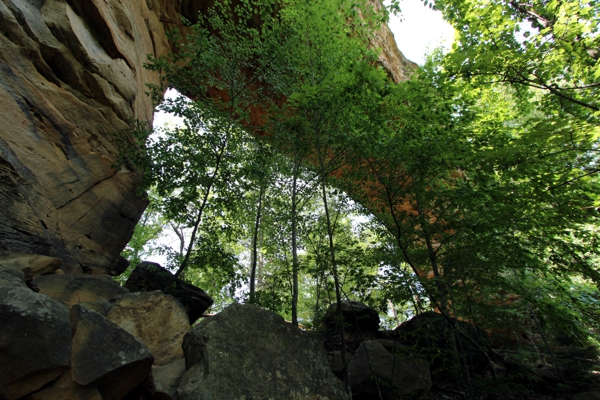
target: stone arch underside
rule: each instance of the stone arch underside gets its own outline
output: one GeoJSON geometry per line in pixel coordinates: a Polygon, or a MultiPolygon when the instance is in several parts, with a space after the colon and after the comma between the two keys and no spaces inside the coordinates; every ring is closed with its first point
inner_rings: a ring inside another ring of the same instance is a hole
{"type": "MultiPolygon", "coordinates": [[[[143,68],[147,55],[164,56],[171,50],[164,31],[181,26],[180,14],[189,19],[211,6],[213,0],[85,0],[0,0],[0,249],[60,257],[63,261],[62,269],[67,273],[120,274],[128,264],[120,255],[148,202],[136,191],[141,179],[139,173],[117,168],[118,153],[111,141],[111,135],[127,128],[132,119],[152,123],[154,107],[146,93],[146,83],[158,84],[158,74],[143,68]]],[[[384,26],[375,37],[373,45],[382,49],[380,62],[395,81],[405,80],[415,65],[401,54],[389,29],[384,26]]]]}

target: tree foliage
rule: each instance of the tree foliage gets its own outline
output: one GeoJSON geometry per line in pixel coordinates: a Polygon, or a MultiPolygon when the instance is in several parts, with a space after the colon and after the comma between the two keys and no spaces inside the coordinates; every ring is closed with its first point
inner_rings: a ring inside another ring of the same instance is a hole
{"type": "MultiPolygon", "coordinates": [[[[386,16],[361,3],[344,1],[284,1],[248,0],[233,8],[229,2],[219,2],[192,27],[185,40],[173,33],[179,49],[167,58],[150,60],[149,67],[162,73],[163,85],[152,89],[157,102],[168,85],[188,95],[158,106],[184,118],[185,126],[152,135],[139,130],[126,158],[145,173],[147,187],[156,187],[163,217],[187,228],[187,246],[175,266],[189,279],[222,295],[221,302],[245,298],[308,326],[317,326],[325,306],[344,297],[365,301],[385,311],[391,302],[407,317],[433,308],[442,313],[455,328],[449,335],[466,335],[456,316],[491,331],[505,329],[514,336],[516,322],[532,315],[536,323],[525,328],[558,341],[588,343],[598,331],[599,240],[598,119],[598,10],[594,2],[481,2],[477,0],[440,0],[435,4],[460,34],[450,54],[434,53],[409,81],[393,83],[376,61],[379,49],[371,48],[369,38],[386,16]]],[[[467,371],[458,378],[468,384],[467,371]]],[[[390,11],[399,11],[396,1],[390,11]]]]}

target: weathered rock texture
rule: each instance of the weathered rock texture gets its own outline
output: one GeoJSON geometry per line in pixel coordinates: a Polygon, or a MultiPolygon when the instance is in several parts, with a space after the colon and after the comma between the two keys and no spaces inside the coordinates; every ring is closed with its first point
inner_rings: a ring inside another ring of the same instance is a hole
{"type": "Polygon", "coordinates": [[[186,312],[182,305],[172,297],[158,291],[139,293],[132,293],[115,297],[109,300],[82,303],[82,305],[96,311],[144,343],[153,354],[156,366],[164,365],[183,358],[182,342],[184,335],[190,331],[190,323],[186,312]]]}
{"type": "Polygon", "coordinates": [[[448,374],[455,373],[451,366],[457,362],[457,357],[464,357],[468,359],[471,366],[479,372],[489,367],[487,356],[482,353],[482,349],[491,354],[485,333],[472,325],[461,321],[454,321],[463,333],[459,334],[451,328],[450,323],[443,315],[432,311],[428,311],[417,315],[396,328],[393,332],[398,344],[413,347],[414,353],[430,362],[433,379],[442,379],[448,374]],[[470,340],[464,338],[468,335],[470,340]]]}
{"type": "MultiPolygon", "coordinates": [[[[0,0],[0,122],[0,249],[54,256],[63,260],[61,268],[68,273],[80,272],[118,274],[127,266],[119,255],[132,233],[134,227],[147,202],[135,194],[140,178],[139,173],[116,169],[117,153],[110,136],[126,128],[131,117],[151,123],[153,116],[152,101],[144,94],[146,83],[158,83],[157,74],[143,69],[147,54],[162,56],[170,50],[164,30],[181,25],[180,14],[192,20],[212,2],[208,0],[182,1],[156,0],[0,0]]],[[[397,50],[390,31],[385,26],[374,39],[374,45],[383,49],[381,61],[395,81],[405,79],[412,66],[397,50]]]]}
{"type": "Polygon", "coordinates": [[[147,346],[128,333],[94,311],[80,305],[74,305],[71,310],[71,326],[73,334],[72,347],[72,376],[75,383],[84,386],[97,386],[104,400],[119,400],[145,380],[150,372],[153,361],[153,357],[147,346]]]}
{"type": "Polygon", "coordinates": [[[62,375],[53,386],[41,390],[28,396],[27,400],[63,400],[67,399],[72,400],[103,400],[98,388],[94,386],[87,387],[80,385],[73,381],[71,371],[69,370],[62,375]]]}
{"type": "Polygon", "coordinates": [[[26,286],[22,271],[0,271],[0,397],[10,400],[19,398],[41,387],[61,375],[69,367],[71,356],[71,332],[67,307],[45,296],[35,293],[26,286]]]}
{"type": "Polygon", "coordinates": [[[152,366],[152,373],[154,380],[155,387],[157,392],[164,393],[171,397],[174,400],[178,399],[177,389],[183,375],[186,371],[185,364],[185,360],[183,358],[163,366],[152,366]]]}
{"type": "Polygon", "coordinates": [[[173,274],[156,263],[148,262],[142,262],[133,270],[124,287],[132,292],[149,291],[159,290],[169,294],[176,298],[184,307],[188,314],[190,323],[194,323],[213,303],[213,299],[201,289],[190,284],[186,283],[179,279],[174,279],[173,274]]]}
{"type": "Polygon", "coordinates": [[[62,258],[65,272],[120,273],[127,265],[119,256],[147,202],[135,194],[140,175],[115,169],[116,151],[110,141],[111,135],[127,127],[127,119],[136,118],[151,122],[153,110],[150,100],[144,95],[145,83],[156,81],[156,76],[142,68],[148,54],[161,54],[169,49],[157,14],[148,9],[146,1],[91,0],[85,2],[58,0],[0,0],[0,119],[3,123],[0,132],[0,218],[0,246],[13,251],[50,255],[62,258]]]}
{"type": "Polygon", "coordinates": [[[52,273],[60,267],[63,262],[58,258],[32,254],[16,253],[4,250],[0,250],[0,270],[6,270],[10,269],[22,271],[26,280],[32,280],[35,276],[39,275],[52,273]]]}
{"type": "Polygon", "coordinates": [[[35,277],[31,283],[32,287],[41,294],[44,294],[70,307],[71,306],[80,302],[89,301],[107,300],[118,295],[124,294],[129,291],[122,287],[108,276],[76,275],[64,275],[43,275],[35,277]]]}
{"type": "Polygon", "coordinates": [[[311,335],[285,322],[281,316],[252,305],[233,304],[222,312],[213,317],[201,321],[184,339],[184,349],[187,371],[182,378],[178,391],[181,400],[222,399],[296,399],[331,400],[347,398],[341,381],[334,376],[329,369],[323,345],[311,335]]]}

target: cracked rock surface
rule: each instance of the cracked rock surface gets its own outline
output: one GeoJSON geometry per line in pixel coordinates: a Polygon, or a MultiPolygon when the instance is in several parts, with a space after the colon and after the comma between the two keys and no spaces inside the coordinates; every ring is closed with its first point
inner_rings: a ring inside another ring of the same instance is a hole
{"type": "Polygon", "coordinates": [[[69,307],[80,302],[91,301],[107,300],[116,296],[128,293],[128,290],[122,287],[107,275],[103,275],[99,276],[82,274],[78,275],[55,274],[53,275],[41,275],[34,278],[31,285],[35,290],[50,297],[55,300],[60,302],[69,307]]]}
{"type": "Polygon", "coordinates": [[[127,332],[94,311],[78,304],[71,308],[71,327],[73,335],[72,348],[72,361],[71,365],[73,381],[82,386],[97,386],[104,400],[120,400],[134,388],[145,380],[150,372],[154,358],[146,345],[127,332]]]}

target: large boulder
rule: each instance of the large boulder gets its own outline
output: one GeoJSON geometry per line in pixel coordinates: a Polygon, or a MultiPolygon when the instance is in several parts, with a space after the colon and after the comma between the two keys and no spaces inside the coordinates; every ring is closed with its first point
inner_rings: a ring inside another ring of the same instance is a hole
{"type": "Polygon", "coordinates": [[[54,275],[43,275],[35,277],[31,283],[32,287],[40,293],[48,296],[70,307],[75,304],[85,301],[91,301],[106,300],[116,296],[128,293],[128,290],[122,287],[107,275],[88,275],[84,274],[78,275],[52,274],[54,275]]]}
{"type": "Polygon", "coordinates": [[[0,270],[5,270],[12,269],[22,271],[26,280],[32,280],[35,276],[39,275],[52,273],[58,269],[62,263],[61,259],[40,255],[20,253],[11,252],[6,250],[0,250],[0,270]]]}
{"type": "Polygon", "coordinates": [[[145,94],[147,82],[157,82],[158,74],[143,67],[147,54],[165,55],[169,48],[159,16],[150,10],[145,0],[121,1],[117,0],[74,2],[63,0],[0,0],[0,20],[4,34],[0,36],[0,119],[3,123],[0,135],[0,226],[0,247],[13,251],[53,256],[63,259],[62,269],[69,273],[83,272],[118,274],[128,266],[120,255],[148,201],[135,192],[142,174],[114,167],[118,162],[117,150],[111,142],[111,135],[127,128],[129,118],[152,122],[153,107],[151,99],[145,94]]]}
{"type": "Polygon", "coordinates": [[[159,290],[173,296],[183,305],[189,316],[190,323],[194,323],[213,303],[213,299],[201,289],[174,278],[172,273],[158,264],[151,262],[143,262],[137,265],[126,282],[125,286],[130,292],[151,291],[159,290]]]}
{"type": "Polygon", "coordinates": [[[156,366],[164,365],[183,358],[182,342],[184,335],[190,331],[190,323],[186,312],[182,305],[174,298],[159,291],[131,293],[115,297],[111,299],[97,302],[85,302],[80,304],[98,312],[106,318],[128,332],[139,340],[146,344],[153,354],[156,366]]]}
{"type": "Polygon", "coordinates": [[[147,346],[128,333],[93,310],[77,304],[71,308],[71,322],[73,335],[72,344],[72,377],[74,382],[83,386],[97,386],[104,400],[119,400],[146,379],[150,373],[153,357],[147,346]]]}
{"type": "Polygon", "coordinates": [[[180,383],[182,377],[186,371],[185,359],[182,358],[169,364],[161,366],[152,366],[152,373],[156,391],[158,392],[167,394],[171,399],[176,400],[178,399],[177,389],[180,383]]]}
{"type": "Polygon", "coordinates": [[[182,378],[178,391],[181,400],[223,400],[247,398],[300,399],[324,400],[347,399],[342,382],[333,375],[329,368],[323,345],[312,335],[286,323],[282,317],[254,305],[233,304],[215,316],[201,321],[184,339],[184,348],[187,371],[182,378]]]}
{"type": "Polygon", "coordinates": [[[71,356],[71,332],[67,307],[48,297],[34,292],[25,285],[24,276],[21,271],[9,270],[11,271],[0,271],[0,397],[10,400],[19,398],[38,389],[59,376],[69,367],[71,356]]]}
{"type": "Polygon", "coordinates": [[[391,353],[378,341],[366,341],[359,346],[349,363],[348,372],[354,400],[362,400],[378,399],[381,393],[382,400],[392,400],[399,399],[404,395],[424,393],[430,390],[432,385],[428,361],[397,356],[391,353]]]}
{"type": "MultiPolygon", "coordinates": [[[[363,333],[370,333],[378,331],[380,322],[378,312],[374,309],[362,303],[354,301],[345,300],[341,302],[341,307],[344,326],[347,331],[351,331],[363,333]]],[[[337,303],[332,303],[323,318],[323,323],[327,329],[333,329],[337,326],[336,322],[338,317],[337,303]]]]}

